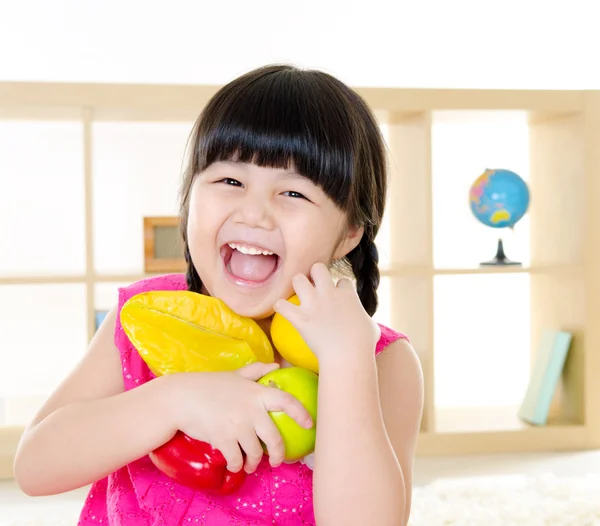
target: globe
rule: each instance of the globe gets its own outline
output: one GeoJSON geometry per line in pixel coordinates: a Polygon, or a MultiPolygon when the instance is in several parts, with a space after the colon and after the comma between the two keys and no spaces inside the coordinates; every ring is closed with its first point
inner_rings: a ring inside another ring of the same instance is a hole
{"type": "MultiPolygon", "coordinates": [[[[474,181],[469,190],[469,201],[471,211],[476,219],[484,225],[495,229],[506,228],[512,229],[523,217],[527,213],[530,202],[530,193],[527,183],[515,172],[505,169],[487,169],[474,181]]],[[[519,265],[520,263],[509,260],[504,253],[502,239],[499,238],[496,257],[490,261],[482,263],[480,265],[519,265]]]]}
{"type": "Polygon", "coordinates": [[[470,188],[469,193],[469,199],[471,210],[477,220],[488,227],[497,228],[513,228],[518,221],[525,215],[528,209],[530,200],[530,194],[527,184],[519,175],[512,171],[504,169],[488,169],[477,178],[470,188]]]}

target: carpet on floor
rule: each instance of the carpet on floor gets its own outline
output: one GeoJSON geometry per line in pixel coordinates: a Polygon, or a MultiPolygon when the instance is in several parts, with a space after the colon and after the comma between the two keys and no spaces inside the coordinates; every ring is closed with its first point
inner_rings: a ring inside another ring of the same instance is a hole
{"type": "MultiPolygon", "coordinates": [[[[600,526],[600,475],[591,475],[576,477],[558,477],[552,474],[519,475],[450,479],[443,479],[422,487],[414,488],[410,526],[600,526]]],[[[34,502],[25,500],[15,504],[3,505],[0,511],[0,526],[75,526],[81,502],[74,500],[43,498],[34,502]]]]}
{"type": "Polygon", "coordinates": [[[558,477],[552,474],[534,475],[509,475],[460,479],[439,480],[427,486],[414,489],[410,526],[600,526],[600,475],[590,475],[575,477],[558,477]]]}

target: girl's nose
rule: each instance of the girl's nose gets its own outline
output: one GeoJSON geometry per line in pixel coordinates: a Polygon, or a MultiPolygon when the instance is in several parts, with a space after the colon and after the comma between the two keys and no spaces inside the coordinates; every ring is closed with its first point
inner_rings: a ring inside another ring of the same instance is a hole
{"type": "Polygon", "coordinates": [[[239,203],[236,213],[236,222],[242,223],[247,226],[253,228],[262,228],[268,230],[272,229],[274,225],[274,220],[272,210],[269,201],[263,196],[254,196],[246,195],[239,203]]]}

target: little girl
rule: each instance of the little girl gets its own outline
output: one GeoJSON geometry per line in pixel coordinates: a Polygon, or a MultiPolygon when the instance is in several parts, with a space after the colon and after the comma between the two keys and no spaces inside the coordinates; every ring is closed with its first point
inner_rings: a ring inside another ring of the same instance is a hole
{"type": "Polygon", "coordinates": [[[326,73],[272,65],[247,73],[224,87],[208,102],[194,127],[182,194],[181,214],[187,274],[152,277],[119,290],[119,300],[91,342],[88,353],[38,412],[21,440],[14,467],[17,482],[28,495],[56,494],[92,484],[78,524],[139,526],[210,525],[398,526],[409,523],[413,459],[421,416],[423,391],[421,369],[415,353],[404,336],[373,322],[379,282],[378,257],[374,241],[382,220],[387,191],[385,149],[378,125],[364,101],[353,90],[326,73]],[[303,426],[313,426],[307,411],[292,396],[254,381],[274,368],[289,366],[279,356],[276,364],[255,363],[236,372],[184,373],[154,377],[126,336],[118,320],[121,307],[130,297],[143,291],[185,289],[217,297],[241,315],[254,318],[268,335],[272,314],[281,312],[298,330],[319,360],[319,418],[314,462],[283,463],[283,442],[267,412],[282,409],[303,426]],[[178,484],[154,467],[147,454],[172,438],[178,430],[221,449],[232,471],[246,470],[250,474],[241,489],[232,496],[205,495],[178,484]],[[331,270],[353,279],[332,280],[331,270]],[[294,293],[301,299],[299,307],[287,301],[294,293]],[[266,443],[269,455],[264,455],[260,440],[266,443]]]}

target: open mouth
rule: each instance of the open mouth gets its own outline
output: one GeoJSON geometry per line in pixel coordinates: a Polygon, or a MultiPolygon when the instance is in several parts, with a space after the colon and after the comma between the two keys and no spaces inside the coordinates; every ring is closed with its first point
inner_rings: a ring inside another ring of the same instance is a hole
{"type": "Polygon", "coordinates": [[[277,254],[265,248],[246,244],[239,242],[232,242],[224,245],[221,249],[221,253],[225,267],[231,276],[238,281],[245,282],[251,284],[262,284],[271,278],[279,268],[281,259],[277,254]]]}

